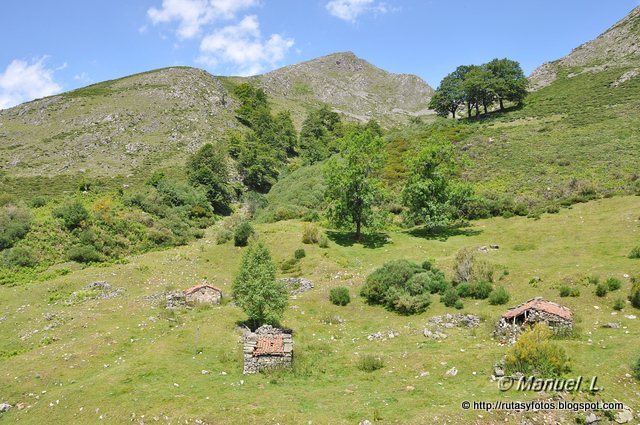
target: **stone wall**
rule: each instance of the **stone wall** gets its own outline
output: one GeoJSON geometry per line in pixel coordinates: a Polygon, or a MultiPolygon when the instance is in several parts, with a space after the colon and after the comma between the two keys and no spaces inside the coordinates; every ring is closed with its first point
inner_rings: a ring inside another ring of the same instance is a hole
{"type": "Polygon", "coordinates": [[[558,335],[564,335],[569,333],[573,330],[573,325],[572,321],[564,319],[561,317],[539,310],[532,309],[527,311],[527,317],[525,321],[524,314],[515,318],[515,322],[511,319],[501,318],[497,324],[494,333],[495,337],[503,342],[514,343],[520,334],[526,329],[527,325],[532,325],[541,322],[547,324],[554,333],[558,335]]]}
{"type": "Polygon", "coordinates": [[[252,332],[246,332],[244,336],[243,347],[244,365],[243,374],[253,374],[267,369],[279,367],[291,367],[293,358],[293,342],[291,333],[282,329],[276,328],[269,325],[265,325],[252,332]],[[276,336],[277,334],[283,337],[283,352],[279,353],[258,355],[254,355],[259,337],[264,336],[276,336]]]}

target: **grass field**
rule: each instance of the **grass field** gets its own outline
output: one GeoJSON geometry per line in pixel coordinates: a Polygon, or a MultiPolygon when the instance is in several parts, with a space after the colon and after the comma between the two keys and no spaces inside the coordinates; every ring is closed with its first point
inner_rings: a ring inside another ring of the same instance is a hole
{"type": "MultiPolygon", "coordinates": [[[[283,324],[294,330],[295,367],[292,371],[243,376],[237,323],[245,318],[238,308],[227,302],[218,307],[178,310],[174,316],[146,297],[169,288],[185,289],[205,277],[228,293],[244,249],[213,243],[215,228],[209,229],[205,238],[190,245],[131,257],[126,264],[86,267],[68,266],[73,272],[49,281],[0,288],[0,402],[24,405],[0,416],[0,422],[41,423],[169,423],[274,423],[352,424],[364,419],[386,423],[511,423],[505,414],[461,410],[462,400],[524,400],[548,398],[550,394],[502,392],[490,378],[493,364],[508,350],[491,338],[493,325],[506,306],[490,306],[487,301],[465,300],[464,312],[478,314],[484,321],[479,329],[454,329],[443,343],[426,339],[421,332],[431,316],[458,311],[444,307],[435,297],[426,313],[406,317],[364,303],[356,292],[369,272],[391,258],[431,259],[450,276],[454,255],[462,247],[497,244],[501,249],[485,254],[488,261],[508,271],[498,283],[511,291],[510,306],[539,295],[566,305],[576,313],[578,336],[558,342],[568,351],[572,367],[569,376],[597,376],[604,392],[594,395],[583,393],[565,396],[577,400],[618,400],[635,409],[640,406],[640,385],[629,376],[631,363],[637,359],[640,319],[628,319],[625,315],[640,315],[629,305],[616,315],[612,308],[615,297],[628,295],[631,281],[623,276],[640,276],[640,261],[627,258],[628,251],[640,241],[640,197],[629,196],[591,201],[536,220],[521,217],[475,221],[457,235],[428,238],[406,232],[389,232],[378,246],[346,243],[335,233],[328,249],[305,245],[307,255],[300,263],[300,274],[313,280],[316,288],[291,300],[283,324]],[[70,296],[90,283],[101,280],[126,291],[113,299],[99,300],[70,296]],[[585,277],[598,275],[602,280],[614,275],[624,281],[621,289],[599,299],[585,277]],[[328,302],[329,289],[340,284],[350,287],[353,302],[344,308],[328,302]],[[370,373],[358,370],[355,362],[366,353],[381,356],[386,366],[370,373]],[[579,285],[581,296],[561,299],[557,289],[563,281],[579,285]],[[380,341],[367,341],[368,334],[394,329],[400,336],[380,341]],[[601,328],[606,322],[620,322],[620,329],[601,328]],[[460,370],[456,377],[443,376],[453,366],[460,370]],[[344,323],[331,319],[338,314],[344,323]]],[[[296,220],[255,226],[278,262],[290,258],[301,243],[302,223],[296,220]]],[[[574,413],[559,413],[560,420],[573,421],[574,413]]]]}

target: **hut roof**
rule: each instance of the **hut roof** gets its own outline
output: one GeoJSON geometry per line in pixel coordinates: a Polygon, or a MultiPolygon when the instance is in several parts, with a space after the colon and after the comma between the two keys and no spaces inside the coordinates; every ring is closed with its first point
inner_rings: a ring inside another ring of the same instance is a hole
{"type": "Polygon", "coordinates": [[[284,346],[283,335],[265,335],[263,336],[259,336],[254,350],[253,352],[253,356],[270,355],[284,355],[284,346]]]}
{"type": "Polygon", "coordinates": [[[534,298],[516,307],[510,309],[501,317],[508,319],[519,316],[528,310],[537,310],[558,316],[566,320],[572,320],[572,313],[570,309],[555,303],[539,298],[534,298]]]}
{"type": "Polygon", "coordinates": [[[184,291],[184,295],[189,295],[201,289],[205,288],[209,288],[218,291],[218,292],[222,292],[220,289],[214,286],[207,283],[201,283],[185,290],[184,291]]]}

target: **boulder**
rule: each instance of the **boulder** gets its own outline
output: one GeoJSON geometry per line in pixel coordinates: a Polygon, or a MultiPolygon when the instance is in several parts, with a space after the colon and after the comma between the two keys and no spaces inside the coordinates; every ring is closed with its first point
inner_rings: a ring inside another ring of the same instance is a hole
{"type": "Polygon", "coordinates": [[[590,413],[586,416],[585,420],[585,424],[589,425],[592,424],[599,422],[600,420],[594,413],[590,413]]]}
{"type": "Polygon", "coordinates": [[[627,409],[624,410],[620,412],[618,412],[615,416],[615,421],[620,424],[630,423],[633,419],[633,414],[631,410],[627,409]]]}
{"type": "Polygon", "coordinates": [[[8,412],[12,407],[13,406],[7,403],[1,403],[0,406],[0,412],[8,412]]]}

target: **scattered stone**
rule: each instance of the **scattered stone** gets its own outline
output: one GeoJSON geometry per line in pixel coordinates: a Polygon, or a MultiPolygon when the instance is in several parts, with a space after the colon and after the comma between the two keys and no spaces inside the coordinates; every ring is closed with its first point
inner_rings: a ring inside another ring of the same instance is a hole
{"type": "Polygon", "coordinates": [[[440,332],[436,330],[437,331],[432,331],[428,329],[424,329],[423,333],[425,337],[436,340],[440,340],[444,339],[448,337],[448,335],[440,332]]]}
{"type": "Polygon", "coordinates": [[[602,327],[605,328],[616,329],[620,328],[620,324],[618,323],[611,322],[609,323],[603,324],[602,327]]]}
{"type": "Polygon", "coordinates": [[[165,298],[166,302],[165,309],[174,309],[181,308],[186,306],[186,299],[185,294],[181,291],[173,291],[166,293],[165,298]]]}
{"type": "Polygon", "coordinates": [[[625,315],[624,317],[628,319],[632,320],[636,319],[636,316],[634,315],[625,315]]]}
{"type": "Polygon", "coordinates": [[[624,424],[632,421],[633,419],[633,414],[631,410],[627,409],[623,410],[624,411],[618,412],[615,416],[615,421],[620,424],[624,424]]]}
{"type": "Polygon", "coordinates": [[[429,319],[429,323],[437,326],[441,326],[446,328],[459,327],[476,328],[480,326],[480,317],[470,314],[446,314],[441,316],[435,316],[429,319]]]}
{"type": "Polygon", "coordinates": [[[361,421],[360,420],[359,425],[372,425],[372,423],[368,420],[366,419],[361,421]]]}
{"type": "Polygon", "coordinates": [[[367,339],[370,341],[379,340],[384,340],[388,338],[392,339],[400,335],[398,331],[392,330],[388,330],[390,331],[383,332],[383,331],[368,335],[367,339]]]}
{"type": "Polygon", "coordinates": [[[289,289],[291,295],[295,295],[306,292],[310,290],[314,287],[313,283],[309,280],[304,278],[298,278],[291,277],[287,278],[281,278],[276,280],[284,283],[289,289]]]}
{"type": "Polygon", "coordinates": [[[7,403],[1,403],[0,406],[0,412],[8,412],[12,407],[13,406],[7,403]]]}
{"type": "Polygon", "coordinates": [[[502,366],[502,365],[497,364],[499,365],[495,365],[493,375],[496,377],[501,377],[505,376],[505,372],[502,366]]]}
{"type": "Polygon", "coordinates": [[[204,375],[211,373],[207,370],[202,370],[201,373],[203,375],[204,375]]]}
{"type": "Polygon", "coordinates": [[[405,390],[408,391],[414,391],[415,389],[415,387],[410,385],[406,387],[405,390]]]}
{"type": "Polygon", "coordinates": [[[456,367],[452,367],[452,368],[448,370],[445,374],[446,376],[450,376],[452,377],[457,375],[458,373],[458,371],[456,367]]]}
{"type": "Polygon", "coordinates": [[[97,290],[106,291],[111,289],[111,285],[105,281],[95,281],[97,282],[93,282],[88,285],[87,285],[86,289],[91,290],[97,290]]]}

